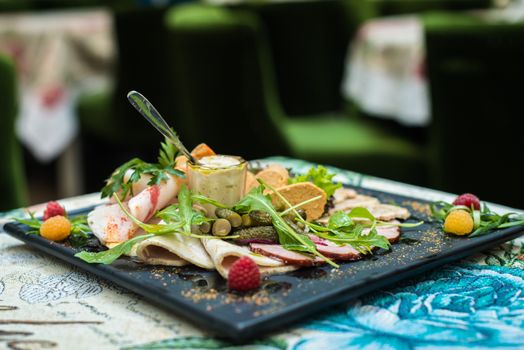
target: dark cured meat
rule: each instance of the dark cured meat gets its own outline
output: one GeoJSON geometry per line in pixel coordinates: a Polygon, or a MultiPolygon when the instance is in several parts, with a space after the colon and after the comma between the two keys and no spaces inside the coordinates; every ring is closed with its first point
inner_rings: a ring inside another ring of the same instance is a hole
{"type": "MultiPolygon", "coordinates": [[[[314,266],[323,264],[324,262],[321,258],[317,257],[313,258],[296,252],[287,250],[280,245],[276,244],[271,244],[251,243],[250,248],[253,252],[279,260],[287,264],[302,266],[314,266]]],[[[345,261],[352,261],[361,259],[363,255],[350,245],[345,245],[339,246],[329,241],[314,235],[309,235],[310,239],[315,243],[318,252],[327,257],[334,260],[345,261]]],[[[398,242],[400,235],[400,231],[398,227],[394,226],[390,227],[377,227],[378,234],[384,236],[392,243],[398,242]]]]}
{"type": "Polygon", "coordinates": [[[331,242],[318,237],[312,238],[313,234],[308,236],[312,239],[316,245],[317,251],[327,257],[331,259],[337,260],[348,261],[358,260],[362,258],[362,255],[355,249],[349,245],[345,245],[339,246],[331,242]]]}
{"type": "Polygon", "coordinates": [[[297,252],[287,250],[280,245],[274,244],[269,244],[251,243],[250,246],[251,251],[266,256],[279,260],[287,264],[301,266],[314,266],[323,264],[324,262],[320,257],[311,258],[297,252]]]}

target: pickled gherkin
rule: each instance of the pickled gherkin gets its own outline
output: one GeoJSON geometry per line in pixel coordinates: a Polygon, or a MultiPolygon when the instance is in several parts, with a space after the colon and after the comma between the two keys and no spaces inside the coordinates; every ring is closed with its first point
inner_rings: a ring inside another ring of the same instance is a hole
{"type": "Polygon", "coordinates": [[[260,243],[278,243],[278,235],[276,229],[272,226],[257,226],[253,227],[241,229],[234,232],[234,235],[239,236],[239,237],[235,239],[235,242],[239,244],[260,243]]]}
{"type": "Polygon", "coordinates": [[[229,221],[232,227],[238,227],[242,224],[242,220],[241,216],[237,213],[229,209],[222,208],[218,208],[215,210],[215,214],[218,218],[222,218],[225,219],[229,221]]]}
{"type": "Polygon", "coordinates": [[[248,214],[246,214],[242,215],[242,226],[248,227],[257,226],[265,226],[272,225],[272,220],[270,215],[262,211],[253,211],[248,214]]]}

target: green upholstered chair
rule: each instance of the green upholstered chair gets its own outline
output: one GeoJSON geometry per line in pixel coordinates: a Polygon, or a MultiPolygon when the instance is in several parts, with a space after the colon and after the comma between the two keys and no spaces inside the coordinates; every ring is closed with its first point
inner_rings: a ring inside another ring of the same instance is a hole
{"type": "Polygon", "coordinates": [[[86,176],[86,187],[88,191],[99,190],[103,182],[115,167],[133,157],[138,156],[146,160],[154,160],[162,137],[128,102],[126,96],[130,90],[138,90],[150,99],[163,115],[168,119],[173,116],[171,105],[172,90],[166,77],[167,58],[164,52],[164,19],[165,8],[130,6],[117,6],[114,10],[114,29],[117,43],[118,61],[115,70],[115,86],[111,89],[81,96],[77,106],[77,112],[80,117],[85,168],[89,170],[89,176],[86,176]]]}
{"type": "Polygon", "coordinates": [[[342,107],[340,88],[345,67],[348,44],[361,23],[375,15],[374,8],[370,2],[345,0],[341,1],[330,0],[326,1],[264,2],[247,2],[234,7],[248,11],[256,15],[265,31],[275,72],[277,88],[283,109],[289,117],[311,115],[328,111],[339,111],[342,107]]]}
{"type": "Polygon", "coordinates": [[[521,163],[524,146],[524,122],[522,88],[524,77],[524,24],[485,23],[472,16],[441,14],[432,14],[425,17],[427,53],[427,71],[429,76],[433,119],[432,132],[432,186],[453,192],[473,192],[485,199],[524,208],[523,173],[521,163]]]}
{"type": "MultiPolygon", "coordinates": [[[[240,154],[248,158],[279,154],[285,154],[309,160],[341,166],[350,169],[411,182],[422,182],[424,177],[423,153],[416,145],[366,121],[343,116],[339,113],[289,118],[283,111],[275,77],[275,71],[266,32],[258,17],[250,11],[198,5],[174,7],[167,15],[166,19],[171,67],[170,75],[175,87],[178,115],[183,121],[180,132],[190,143],[207,142],[219,152],[240,154]]],[[[319,70],[326,68],[318,66],[319,70]]]]}
{"type": "Polygon", "coordinates": [[[31,9],[31,1],[29,0],[0,0],[0,12],[22,11],[31,9]]]}
{"type": "Polygon", "coordinates": [[[487,8],[493,5],[493,0],[374,0],[373,2],[379,15],[383,16],[416,13],[431,11],[461,11],[473,9],[487,8]]]}
{"type": "Polygon", "coordinates": [[[15,133],[15,119],[17,111],[17,97],[16,76],[15,69],[11,61],[4,56],[0,55],[0,93],[2,97],[0,105],[0,158],[2,162],[0,169],[0,211],[16,208],[27,204],[25,174],[24,175],[22,152],[15,133]]]}

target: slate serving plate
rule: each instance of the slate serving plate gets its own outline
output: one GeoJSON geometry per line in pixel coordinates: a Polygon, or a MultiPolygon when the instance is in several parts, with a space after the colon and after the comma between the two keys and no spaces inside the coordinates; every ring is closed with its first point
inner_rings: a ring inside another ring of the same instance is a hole
{"type": "MultiPolygon", "coordinates": [[[[208,271],[195,267],[172,267],[146,266],[130,258],[121,258],[111,265],[100,265],[88,264],[74,257],[76,250],[64,244],[52,242],[35,235],[28,235],[26,226],[14,223],[5,224],[4,229],[8,234],[38,249],[128,289],[217,335],[239,341],[262,336],[269,331],[274,330],[338,303],[344,302],[376,289],[389,286],[402,279],[408,278],[432,268],[467,256],[473,253],[515,238],[524,233],[524,227],[515,227],[497,231],[481,237],[467,238],[450,236],[441,232],[438,223],[431,221],[428,215],[428,203],[401,196],[356,188],[358,192],[378,197],[384,203],[395,203],[409,208],[412,214],[410,221],[424,220],[425,224],[413,229],[402,229],[401,241],[394,245],[390,251],[379,250],[374,255],[359,261],[343,263],[338,270],[329,266],[306,268],[290,273],[267,277],[258,291],[246,294],[229,293],[225,282],[215,271],[208,271]]],[[[87,213],[91,207],[69,214],[76,215],[87,213]]]]}

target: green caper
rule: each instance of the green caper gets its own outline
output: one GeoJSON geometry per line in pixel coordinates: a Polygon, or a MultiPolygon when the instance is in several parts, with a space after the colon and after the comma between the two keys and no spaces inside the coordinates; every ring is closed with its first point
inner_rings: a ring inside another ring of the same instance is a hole
{"type": "Polygon", "coordinates": [[[231,231],[231,225],[229,221],[225,219],[221,218],[219,218],[213,223],[212,230],[213,235],[222,237],[228,235],[231,231]]]}

